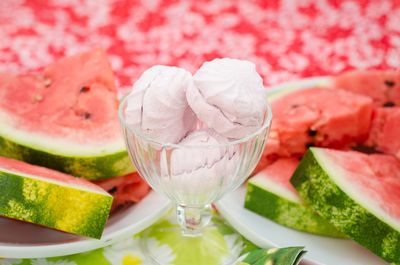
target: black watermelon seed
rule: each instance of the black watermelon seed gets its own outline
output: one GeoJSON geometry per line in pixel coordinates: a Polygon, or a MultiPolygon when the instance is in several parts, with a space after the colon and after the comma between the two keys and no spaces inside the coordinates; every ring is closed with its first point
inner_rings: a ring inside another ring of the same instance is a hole
{"type": "Polygon", "coordinates": [[[391,80],[385,80],[384,82],[387,87],[393,87],[395,84],[395,82],[391,80]]]}
{"type": "Polygon", "coordinates": [[[390,101],[386,102],[383,104],[383,107],[395,107],[396,105],[394,102],[390,101]]]}
{"type": "Polygon", "coordinates": [[[82,115],[86,120],[89,119],[90,119],[91,115],[90,113],[86,112],[85,111],[82,115]]]}
{"type": "Polygon", "coordinates": [[[116,192],[117,191],[117,187],[113,187],[113,188],[108,191],[108,192],[112,194],[116,192]]]}
{"type": "Polygon", "coordinates": [[[311,143],[306,143],[306,145],[305,145],[307,149],[314,146],[314,143],[310,142],[311,143]]]}
{"type": "Polygon", "coordinates": [[[380,153],[375,147],[373,147],[362,145],[357,145],[353,147],[352,146],[352,150],[353,150],[369,154],[380,153]]]}
{"type": "Polygon", "coordinates": [[[81,86],[80,93],[85,93],[89,91],[90,89],[91,88],[87,86],[83,86],[82,88],[81,86]]]}
{"type": "Polygon", "coordinates": [[[308,133],[309,136],[313,137],[317,135],[317,130],[309,129],[307,133],[308,133]]]}
{"type": "Polygon", "coordinates": [[[290,107],[295,108],[299,107],[299,105],[298,104],[294,104],[290,107]]]}

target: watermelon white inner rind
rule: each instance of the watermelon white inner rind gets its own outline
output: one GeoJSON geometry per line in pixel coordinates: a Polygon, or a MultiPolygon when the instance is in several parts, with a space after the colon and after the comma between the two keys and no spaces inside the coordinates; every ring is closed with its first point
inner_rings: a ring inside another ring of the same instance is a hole
{"type": "MultiPolygon", "coordinates": [[[[313,148],[314,149],[313,153],[315,158],[318,162],[329,174],[330,178],[334,181],[337,186],[357,203],[366,209],[376,217],[380,219],[387,224],[400,231],[400,216],[396,216],[388,214],[388,212],[384,211],[382,207],[386,202],[379,200],[384,198],[378,198],[374,196],[365,196],[370,193],[369,190],[365,190],[362,186],[358,186],[356,182],[352,181],[348,176],[348,172],[344,169],[339,166],[331,160],[329,153],[326,153],[323,149],[313,148]]],[[[400,202],[396,204],[400,207],[400,202]]]]}
{"type": "Polygon", "coordinates": [[[323,77],[319,78],[315,78],[305,79],[299,81],[289,82],[283,84],[275,87],[268,90],[268,101],[271,102],[286,95],[299,90],[302,89],[308,89],[316,87],[325,88],[330,88],[333,81],[334,80],[330,77],[323,77]]]}
{"type": "Polygon", "coordinates": [[[39,133],[31,132],[16,129],[13,125],[12,119],[4,114],[0,113],[0,135],[8,139],[11,139],[16,142],[35,149],[65,156],[77,156],[82,157],[95,155],[95,156],[111,154],[125,151],[125,146],[122,137],[113,139],[113,141],[107,142],[101,141],[103,142],[81,144],[76,142],[66,140],[63,138],[50,137],[47,135],[43,135],[39,133]]]}
{"type": "Polygon", "coordinates": [[[278,184],[275,182],[270,180],[264,176],[262,175],[256,175],[256,176],[252,178],[249,182],[264,189],[268,189],[268,191],[273,193],[278,196],[286,199],[295,203],[301,203],[301,200],[297,193],[294,192],[290,190],[282,185],[278,184]]]}

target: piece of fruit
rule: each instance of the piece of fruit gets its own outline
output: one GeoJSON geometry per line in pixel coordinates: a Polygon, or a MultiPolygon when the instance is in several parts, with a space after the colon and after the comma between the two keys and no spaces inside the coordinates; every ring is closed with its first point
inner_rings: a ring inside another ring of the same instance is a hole
{"type": "Polygon", "coordinates": [[[374,109],[372,123],[370,131],[369,138],[366,145],[374,148],[379,151],[396,156],[399,159],[400,157],[400,107],[395,107],[393,108],[378,108],[374,109]]]}
{"type": "Polygon", "coordinates": [[[96,238],[100,238],[108,217],[112,202],[112,196],[99,187],[86,180],[73,177],[69,175],[45,168],[32,165],[19,161],[7,158],[0,157],[0,215],[6,217],[37,224],[58,230],[83,236],[96,238]]]}
{"type": "Polygon", "coordinates": [[[372,100],[368,97],[341,90],[322,88],[311,88],[309,89],[299,89],[292,91],[283,90],[282,92],[273,94],[270,98],[274,118],[269,136],[264,153],[264,159],[271,160],[275,160],[280,157],[301,157],[306,151],[308,147],[313,146],[340,148],[346,148],[357,143],[361,143],[367,139],[371,121],[372,109],[372,100]]]}
{"type": "Polygon", "coordinates": [[[137,172],[117,177],[94,182],[112,195],[114,199],[113,201],[112,210],[118,209],[118,208],[130,203],[136,203],[146,196],[150,190],[149,185],[141,178],[137,172]]]}
{"type": "Polygon", "coordinates": [[[310,148],[300,163],[293,176],[291,182],[308,205],[320,215],[327,220],[340,231],[387,261],[399,264],[400,260],[400,162],[391,156],[376,154],[369,155],[353,151],[342,151],[318,148],[310,148]]]}
{"type": "Polygon", "coordinates": [[[245,202],[245,208],[270,219],[280,224],[299,230],[316,234],[337,237],[344,237],[333,226],[319,216],[312,210],[305,205],[289,181],[299,162],[297,159],[289,158],[283,158],[274,162],[249,180],[247,186],[247,190],[245,202]]]}
{"type": "Polygon", "coordinates": [[[83,177],[91,180],[107,178],[126,174],[134,170],[128,157],[120,130],[117,111],[118,105],[114,76],[104,51],[95,49],[85,53],[61,59],[37,73],[17,76],[5,73],[0,73],[0,155],[51,168],[79,177],[83,177]]]}
{"type": "Polygon", "coordinates": [[[344,89],[359,94],[365,95],[371,97],[374,101],[375,106],[400,106],[400,70],[395,71],[387,70],[389,71],[373,70],[352,70],[344,73],[333,78],[333,82],[332,85],[337,88],[344,89]]]}

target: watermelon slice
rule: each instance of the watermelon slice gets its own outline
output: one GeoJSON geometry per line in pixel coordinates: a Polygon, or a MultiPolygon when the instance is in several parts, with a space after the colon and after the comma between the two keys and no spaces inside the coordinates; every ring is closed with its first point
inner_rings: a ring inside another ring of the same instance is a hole
{"type": "Polygon", "coordinates": [[[372,111],[372,100],[368,97],[351,93],[346,91],[323,88],[312,88],[308,89],[298,89],[290,92],[285,91],[270,98],[274,118],[264,154],[264,159],[270,160],[274,160],[278,157],[301,157],[306,151],[309,146],[317,146],[339,148],[346,148],[351,145],[365,141],[368,136],[368,132],[370,127],[372,111]]]}
{"type": "Polygon", "coordinates": [[[295,190],[289,181],[299,162],[297,159],[283,158],[274,162],[249,180],[247,185],[247,190],[245,202],[245,208],[270,219],[278,223],[298,230],[321,235],[336,237],[344,237],[335,228],[319,216],[309,208],[305,206],[295,190]]]}
{"type": "Polygon", "coordinates": [[[291,182],[298,191],[300,195],[310,207],[327,220],[339,230],[387,261],[400,264],[400,162],[392,156],[375,154],[369,155],[352,151],[342,151],[317,148],[310,148],[293,175],[291,182]]]}
{"type": "Polygon", "coordinates": [[[137,172],[136,172],[123,176],[108,179],[94,182],[105,190],[109,192],[114,198],[112,207],[112,211],[117,209],[127,204],[132,203],[136,203],[146,196],[150,190],[149,186],[140,176],[137,172]]]}
{"type": "Polygon", "coordinates": [[[400,159],[400,107],[395,107],[393,108],[376,108],[373,113],[372,125],[371,128],[369,138],[367,142],[367,146],[373,147],[377,150],[385,153],[393,155],[400,159]]]}
{"type": "Polygon", "coordinates": [[[112,196],[99,187],[83,179],[78,178],[45,168],[31,165],[20,161],[14,160],[8,158],[0,157],[0,215],[6,217],[37,224],[62,231],[79,235],[96,238],[100,238],[109,214],[112,203],[112,196]]]}
{"type": "Polygon", "coordinates": [[[363,70],[352,70],[354,71],[349,71],[335,77],[333,81],[333,86],[342,89],[371,97],[373,99],[375,106],[400,106],[400,70],[396,71],[363,70]]]}
{"type": "Polygon", "coordinates": [[[134,170],[128,157],[120,130],[117,113],[118,103],[114,77],[105,53],[99,49],[95,49],[86,53],[62,59],[50,65],[38,73],[18,76],[4,73],[0,74],[0,155],[55,169],[72,175],[89,179],[102,179],[126,174],[134,170]]]}

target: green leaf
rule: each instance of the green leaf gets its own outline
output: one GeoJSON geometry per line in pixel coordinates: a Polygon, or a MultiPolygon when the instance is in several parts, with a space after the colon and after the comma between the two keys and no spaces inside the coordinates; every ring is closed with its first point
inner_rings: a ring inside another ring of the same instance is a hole
{"type": "Polygon", "coordinates": [[[297,265],[301,260],[306,251],[304,251],[304,247],[289,247],[285,248],[274,248],[266,250],[267,249],[257,249],[252,251],[247,255],[243,261],[237,264],[246,265],[264,265],[268,264],[275,265],[297,265]]]}
{"type": "Polygon", "coordinates": [[[252,251],[246,256],[246,258],[242,261],[249,264],[253,264],[259,260],[264,256],[266,255],[266,250],[264,249],[257,249],[252,251]]]}

